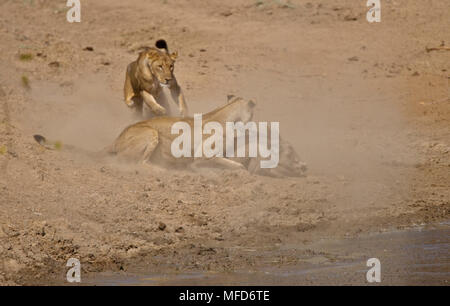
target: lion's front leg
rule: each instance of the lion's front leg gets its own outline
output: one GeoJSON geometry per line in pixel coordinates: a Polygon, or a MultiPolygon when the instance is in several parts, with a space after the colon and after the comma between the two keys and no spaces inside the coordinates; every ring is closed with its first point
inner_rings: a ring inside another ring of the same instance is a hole
{"type": "Polygon", "coordinates": [[[133,107],[134,105],[133,97],[134,98],[135,97],[135,93],[133,88],[131,79],[130,74],[131,69],[129,65],[126,72],[126,77],[124,85],[124,98],[125,102],[128,107],[133,107]]]}
{"type": "Polygon", "coordinates": [[[171,95],[174,101],[178,102],[178,107],[180,114],[182,117],[186,117],[188,115],[188,111],[186,103],[183,92],[182,91],[176,80],[175,80],[170,88],[171,95]]]}
{"type": "Polygon", "coordinates": [[[166,114],[166,109],[160,105],[152,95],[146,91],[142,90],[144,91],[141,91],[141,96],[142,96],[144,101],[149,108],[157,115],[161,116],[166,114]]]}

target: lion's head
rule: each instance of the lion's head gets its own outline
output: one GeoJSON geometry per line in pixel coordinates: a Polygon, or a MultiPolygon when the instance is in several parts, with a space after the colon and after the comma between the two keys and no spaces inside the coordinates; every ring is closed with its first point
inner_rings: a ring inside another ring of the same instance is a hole
{"type": "Polygon", "coordinates": [[[139,67],[145,79],[150,80],[155,77],[161,86],[169,86],[174,78],[174,67],[175,61],[178,56],[178,52],[169,53],[166,42],[160,39],[156,44],[156,47],[148,47],[143,50],[139,55],[138,62],[139,67]],[[164,42],[164,46],[160,48],[162,41],[164,42]]]}

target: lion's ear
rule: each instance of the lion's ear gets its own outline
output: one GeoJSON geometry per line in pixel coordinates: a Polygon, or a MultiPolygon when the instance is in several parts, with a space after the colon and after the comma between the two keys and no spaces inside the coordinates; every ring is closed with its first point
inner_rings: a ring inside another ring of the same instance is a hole
{"type": "Polygon", "coordinates": [[[169,55],[172,60],[175,61],[178,56],[178,51],[176,51],[174,52],[169,55]]]}
{"type": "Polygon", "coordinates": [[[148,49],[146,52],[147,57],[152,61],[157,60],[159,58],[159,54],[158,50],[152,49],[148,49]]]}
{"type": "Polygon", "coordinates": [[[228,102],[232,100],[235,96],[235,95],[230,94],[226,96],[228,97],[227,98],[228,102]]]}

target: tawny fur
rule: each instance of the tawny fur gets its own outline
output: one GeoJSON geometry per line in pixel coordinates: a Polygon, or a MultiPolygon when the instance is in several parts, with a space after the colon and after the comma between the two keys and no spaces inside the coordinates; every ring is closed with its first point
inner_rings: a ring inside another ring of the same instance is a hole
{"type": "Polygon", "coordinates": [[[160,103],[166,98],[162,96],[162,87],[168,87],[172,97],[178,106],[179,114],[184,118],[187,114],[188,110],[183,93],[174,75],[174,67],[175,61],[178,55],[177,52],[169,53],[165,40],[158,40],[155,47],[148,47],[139,53],[137,60],[130,63],[127,67],[124,88],[124,99],[127,106],[135,110],[136,114],[140,119],[144,119],[144,103],[150,111],[150,117],[170,115],[169,110],[160,103]]]}
{"type": "MultiPolygon", "coordinates": [[[[61,148],[82,153],[97,158],[105,157],[112,155],[124,161],[156,164],[172,168],[183,168],[190,167],[194,169],[202,167],[207,167],[229,169],[246,169],[250,172],[255,174],[278,177],[289,176],[301,176],[305,174],[306,168],[305,164],[301,163],[296,153],[290,144],[280,139],[280,157],[278,167],[271,169],[263,169],[259,167],[260,158],[226,158],[222,157],[202,158],[175,158],[171,151],[171,144],[178,135],[171,132],[173,124],[180,121],[188,123],[193,133],[194,129],[194,119],[190,117],[165,117],[154,118],[136,123],[124,129],[112,144],[100,152],[95,153],[82,151],[72,146],[65,146],[61,148]]],[[[229,96],[228,104],[202,116],[202,131],[204,125],[209,122],[219,122],[224,128],[227,122],[241,122],[246,123],[252,120],[255,103],[237,97],[229,96]]],[[[54,149],[58,142],[48,140],[40,135],[33,136],[37,142],[48,149],[54,149]]],[[[191,156],[194,156],[194,146],[192,142],[191,156]]]]}

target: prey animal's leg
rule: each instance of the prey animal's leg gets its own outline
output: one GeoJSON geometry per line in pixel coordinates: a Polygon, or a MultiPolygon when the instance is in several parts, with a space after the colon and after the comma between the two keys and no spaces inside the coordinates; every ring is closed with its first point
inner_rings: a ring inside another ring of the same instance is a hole
{"type": "Polygon", "coordinates": [[[141,91],[141,93],[140,93],[143,98],[144,101],[149,108],[157,115],[161,116],[166,114],[166,109],[160,105],[158,103],[154,97],[149,93],[145,91],[141,91]]]}
{"type": "Polygon", "coordinates": [[[186,117],[188,114],[188,110],[184,96],[182,91],[175,78],[173,83],[170,88],[171,95],[173,99],[178,105],[179,112],[182,117],[186,117]]]}

